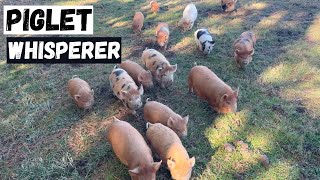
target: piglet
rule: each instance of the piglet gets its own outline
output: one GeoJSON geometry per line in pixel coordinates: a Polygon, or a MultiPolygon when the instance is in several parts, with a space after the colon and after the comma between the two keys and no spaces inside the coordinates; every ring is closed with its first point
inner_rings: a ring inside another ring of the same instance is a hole
{"type": "Polygon", "coordinates": [[[133,23],[132,26],[134,33],[140,33],[142,29],[144,20],[144,15],[140,12],[136,12],[133,19],[133,23]]]}
{"type": "Polygon", "coordinates": [[[151,147],[154,151],[162,160],[167,166],[170,171],[172,179],[181,180],[187,180],[191,178],[192,169],[195,164],[195,157],[190,158],[187,152],[176,133],[169,128],[165,126],[160,123],[152,124],[147,122],[147,130],[146,134],[147,138],[151,145],[151,147]]]}
{"type": "Polygon", "coordinates": [[[142,84],[139,88],[129,74],[123,69],[119,68],[115,66],[109,77],[110,86],[113,90],[113,94],[119,98],[123,103],[131,112],[134,115],[136,115],[136,110],[140,108],[142,106],[141,95],[143,95],[144,90],[142,84]]]}
{"type": "Polygon", "coordinates": [[[155,78],[162,88],[168,87],[172,85],[174,80],[174,73],[176,72],[177,68],[177,64],[173,65],[170,65],[169,61],[166,59],[164,55],[154,49],[145,49],[142,54],[142,58],[141,58],[147,69],[151,71],[152,74],[155,78]]]}
{"type": "Polygon", "coordinates": [[[250,31],[245,31],[247,32],[243,32],[240,36],[234,43],[234,56],[237,66],[240,68],[244,67],[249,64],[252,60],[252,56],[254,53],[254,49],[256,42],[256,37],[254,33],[250,31]]]}
{"type": "Polygon", "coordinates": [[[226,12],[230,12],[235,10],[235,6],[237,2],[237,0],[221,0],[221,6],[223,11],[226,12]]]}
{"type": "Polygon", "coordinates": [[[212,108],[217,112],[222,113],[237,112],[237,105],[238,95],[239,89],[234,91],[214,73],[211,70],[204,66],[196,66],[191,69],[188,78],[189,91],[196,94],[209,103],[212,108]]]}
{"type": "Polygon", "coordinates": [[[193,3],[189,3],[186,7],[183,12],[183,16],[180,20],[178,24],[178,26],[182,27],[184,31],[188,31],[188,30],[192,29],[193,26],[195,21],[196,21],[198,14],[197,8],[196,7],[193,3]]]}
{"type": "Polygon", "coordinates": [[[209,55],[213,48],[213,47],[215,44],[215,42],[212,35],[211,34],[207,29],[198,29],[194,34],[195,40],[200,51],[207,55],[208,53],[209,55]]]}
{"type": "Polygon", "coordinates": [[[160,7],[157,1],[155,0],[153,0],[150,2],[151,10],[153,13],[157,13],[159,11],[160,7]]]}
{"type": "Polygon", "coordinates": [[[124,69],[133,79],[138,86],[139,86],[143,85],[144,89],[152,88],[153,86],[153,81],[151,72],[149,70],[147,71],[138,64],[135,62],[129,60],[125,60],[127,61],[123,61],[120,65],[120,68],[124,69]]]}
{"type": "Polygon", "coordinates": [[[86,110],[91,108],[94,102],[94,90],[90,88],[89,84],[85,81],[81,79],[76,76],[73,76],[68,82],[67,88],[70,95],[79,108],[86,110]]]}
{"type": "Polygon", "coordinates": [[[156,180],[156,173],[160,166],[162,161],[158,162],[154,162],[151,151],[149,147],[146,143],[142,135],[132,126],[128,122],[122,121],[114,117],[113,122],[108,126],[107,131],[107,137],[108,141],[111,145],[114,152],[121,162],[129,168],[129,174],[133,180],[156,180]]]}
{"type": "Polygon", "coordinates": [[[189,116],[187,116],[183,118],[178,114],[176,113],[167,106],[161,103],[154,101],[149,101],[147,98],[147,102],[144,107],[144,119],[149,122],[152,123],[160,123],[172,129],[178,136],[183,137],[187,136],[187,126],[189,118],[189,116]]]}
{"type": "Polygon", "coordinates": [[[170,33],[169,31],[169,27],[167,23],[159,22],[161,23],[158,23],[156,30],[156,40],[160,47],[164,47],[162,48],[167,49],[167,45],[169,41],[169,37],[170,33]]]}

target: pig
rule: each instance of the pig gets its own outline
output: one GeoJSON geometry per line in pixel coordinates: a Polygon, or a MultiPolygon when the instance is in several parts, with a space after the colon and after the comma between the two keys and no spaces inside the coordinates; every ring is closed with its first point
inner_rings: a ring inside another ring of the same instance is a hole
{"type": "Polygon", "coordinates": [[[169,37],[170,33],[169,31],[169,27],[167,23],[160,22],[160,24],[159,22],[156,28],[156,40],[160,47],[164,47],[162,48],[167,49],[167,45],[169,41],[169,37]]]}
{"type": "Polygon", "coordinates": [[[144,139],[142,135],[132,126],[128,122],[122,121],[114,117],[114,121],[107,127],[107,140],[111,145],[114,152],[121,162],[129,168],[129,172],[131,179],[136,180],[156,180],[156,173],[160,167],[162,161],[158,162],[154,162],[151,150],[144,139]]]}
{"type": "Polygon", "coordinates": [[[142,84],[139,88],[131,77],[125,70],[115,66],[109,77],[110,86],[113,90],[113,94],[119,98],[123,103],[131,112],[134,115],[136,115],[136,110],[140,108],[142,106],[142,102],[141,97],[143,94],[144,90],[142,84]]]}
{"type": "Polygon", "coordinates": [[[208,102],[212,109],[219,113],[223,114],[237,111],[237,104],[239,88],[234,91],[214,73],[211,70],[204,66],[194,66],[191,70],[188,76],[188,81],[189,91],[199,96],[203,99],[208,102]]]}
{"type": "Polygon", "coordinates": [[[132,26],[134,33],[140,33],[142,29],[144,20],[144,15],[140,12],[136,12],[133,19],[133,23],[132,26]]]}
{"type": "Polygon", "coordinates": [[[150,101],[147,98],[147,102],[144,107],[144,119],[149,122],[154,123],[160,123],[172,129],[179,137],[183,137],[187,136],[187,126],[189,118],[189,114],[183,118],[178,114],[176,113],[167,106],[161,103],[154,101],[150,101]]]}
{"type": "Polygon", "coordinates": [[[252,55],[254,54],[254,50],[256,42],[256,37],[254,33],[250,31],[245,31],[247,32],[243,32],[238,39],[234,42],[233,47],[234,45],[234,56],[236,63],[239,68],[242,68],[249,64],[252,60],[252,55]]]}
{"type": "Polygon", "coordinates": [[[237,2],[237,0],[221,0],[221,6],[223,11],[226,12],[230,12],[235,10],[235,6],[237,2]]]}
{"type": "Polygon", "coordinates": [[[198,29],[194,34],[195,40],[200,51],[207,55],[212,51],[213,47],[215,44],[215,42],[212,35],[211,34],[207,29],[198,29]]]}
{"type": "Polygon", "coordinates": [[[139,86],[143,85],[144,89],[149,89],[153,87],[153,78],[151,73],[149,70],[147,71],[138,64],[135,62],[128,60],[126,60],[120,64],[120,68],[124,69],[133,79],[138,86],[139,86]]]}
{"type": "Polygon", "coordinates": [[[169,61],[161,53],[154,49],[145,49],[142,54],[142,60],[147,69],[151,71],[152,75],[153,75],[160,86],[162,88],[168,87],[172,85],[174,80],[174,73],[176,72],[177,68],[177,64],[173,65],[170,65],[169,61]]]}
{"type": "Polygon", "coordinates": [[[73,76],[68,82],[67,88],[70,95],[71,96],[78,107],[83,109],[86,110],[91,108],[94,103],[94,90],[90,88],[89,84],[85,81],[81,79],[76,76],[73,76]]]}
{"type": "Polygon", "coordinates": [[[159,11],[160,7],[157,1],[153,0],[150,2],[151,10],[153,13],[157,13],[159,11]]]}
{"type": "Polygon", "coordinates": [[[147,123],[147,130],[146,135],[151,147],[154,151],[161,159],[165,163],[170,172],[172,179],[179,180],[186,180],[190,179],[193,168],[195,164],[195,157],[190,158],[186,150],[182,144],[181,141],[175,132],[169,128],[159,123],[151,124],[153,123],[147,123]]]}
{"type": "Polygon", "coordinates": [[[193,26],[195,21],[196,21],[198,14],[197,8],[196,7],[193,3],[189,3],[186,7],[183,12],[183,16],[180,20],[178,24],[179,26],[183,28],[184,31],[188,31],[188,30],[192,29],[193,26]]]}

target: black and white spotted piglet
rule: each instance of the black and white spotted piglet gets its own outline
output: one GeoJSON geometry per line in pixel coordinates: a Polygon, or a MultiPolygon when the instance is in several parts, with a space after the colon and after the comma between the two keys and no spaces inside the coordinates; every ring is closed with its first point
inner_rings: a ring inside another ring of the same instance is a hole
{"type": "Polygon", "coordinates": [[[214,41],[213,37],[207,29],[199,29],[194,33],[195,39],[195,40],[200,51],[201,51],[205,54],[209,54],[212,50],[214,45],[215,45],[215,41],[214,41]]]}
{"type": "Polygon", "coordinates": [[[143,95],[144,89],[143,91],[143,86],[138,87],[130,75],[123,69],[119,68],[115,66],[109,77],[109,81],[111,88],[112,86],[113,94],[116,96],[121,100],[126,107],[130,110],[133,115],[136,115],[136,110],[140,108],[142,106],[142,102],[141,97],[143,95]]]}

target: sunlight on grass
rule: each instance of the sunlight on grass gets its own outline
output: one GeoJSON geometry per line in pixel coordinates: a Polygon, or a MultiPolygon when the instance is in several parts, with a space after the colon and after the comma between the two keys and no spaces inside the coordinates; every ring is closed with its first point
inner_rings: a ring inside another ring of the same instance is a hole
{"type": "Polygon", "coordinates": [[[287,160],[281,160],[281,161],[274,163],[273,164],[270,168],[270,169],[261,174],[257,176],[257,179],[265,180],[266,179],[279,179],[283,180],[292,179],[299,179],[299,171],[295,164],[294,163],[287,160]]]}
{"type": "Polygon", "coordinates": [[[195,42],[193,37],[186,37],[184,38],[178,43],[172,47],[173,50],[179,52],[179,53],[188,52],[194,47],[196,47],[195,42]]]}
{"type": "Polygon", "coordinates": [[[275,26],[288,12],[286,11],[280,11],[276,12],[272,14],[268,17],[263,18],[259,23],[258,22],[257,28],[262,29],[267,28],[271,28],[275,26]]]}
{"type": "Polygon", "coordinates": [[[247,116],[249,112],[248,110],[243,110],[235,114],[222,115],[215,119],[214,124],[215,128],[207,128],[205,131],[205,135],[208,139],[208,140],[211,144],[212,147],[216,148],[222,145],[227,142],[233,141],[237,134],[240,129],[241,131],[247,122],[248,118],[247,116]]]}
{"type": "Polygon", "coordinates": [[[260,129],[259,131],[257,128],[257,131],[253,131],[248,135],[247,140],[250,142],[254,149],[259,149],[263,151],[264,152],[268,152],[272,151],[275,145],[273,142],[275,137],[272,131],[268,131],[260,129]]]}
{"type": "Polygon", "coordinates": [[[268,7],[268,4],[263,2],[257,2],[255,3],[254,3],[247,7],[246,9],[251,10],[262,10],[268,7]]]}
{"type": "Polygon", "coordinates": [[[93,4],[99,2],[99,0],[72,0],[68,1],[63,1],[55,3],[55,5],[71,6],[74,6],[87,5],[93,4]]]}
{"type": "Polygon", "coordinates": [[[320,117],[320,71],[319,67],[313,65],[318,61],[320,53],[320,45],[309,46],[311,45],[303,42],[299,42],[291,45],[285,48],[288,49],[288,53],[280,57],[281,62],[277,64],[272,67],[267,68],[260,76],[259,81],[265,84],[276,85],[281,86],[281,90],[280,95],[285,98],[291,101],[296,101],[302,98],[304,106],[309,110],[312,111],[312,117],[320,117]]]}
{"type": "Polygon", "coordinates": [[[242,23],[243,23],[244,20],[241,18],[236,18],[227,23],[227,25],[234,26],[238,26],[242,23]]]}
{"type": "Polygon", "coordinates": [[[320,15],[318,15],[315,19],[312,25],[311,25],[307,31],[307,32],[306,36],[309,41],[316,42],[320,42],[320,32],[319,34],[320,26],[320,15]]]}

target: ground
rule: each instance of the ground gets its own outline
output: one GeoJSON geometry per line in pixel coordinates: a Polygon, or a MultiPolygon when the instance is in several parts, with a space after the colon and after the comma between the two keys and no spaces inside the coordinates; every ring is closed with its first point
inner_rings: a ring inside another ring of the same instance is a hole
{"type": "MultiPolygon", "coordinates": [[[[198,18],[192,30],[184,33],[176,26],[187,3],[183,0],[159,0],[162,10],[157,14],[151,13],[146,0],[112,0],[34,1],[2,0],[0,5],[19,4],[94,5],[94,36],[122,36],[123,60],[130,59],[140,63],[140,56],[145,47],[158,48],[153,42],[156,23],[162,21],[169,23],[171,32],[168,50],[163,52],[172,64],[178,63],[178,70],[175,75],[175,84],[168,89],[155,88],[145,92],[143,99],[151,98],[167,105],[179,114],[190,116],[188,137],[182,140],[190,156],[195,156],[196,162],[192,175],[195,179],[318,179],[320,175],[320,17],[320,4],[318,0],[288,0],[284,1],[262,0],[238,0],[237,11],[229,13],[222,13],[218,0],[194,0],[199,12],[198,18]],[[238,112],[234,114],[220,115],[212,111],[208,104],[195,96],[188,93],[187,74],[195,62],[199,65],[206,65],[234,89],[240,88],[238,112]],[[233,59],[232,42],[245,30],[253,30],[258,38],[253,62],[241,71],[237,68],[233,59]],[[205,26],[215,36],[216,44],[212,53],[207,58],[197,51],[192,32],[205,26]],[[142,35],[133,35],[131,27],[132,17],[136,11],[142,11],[146,17],[142,35]],[[237,140],[247,143],[248,147],[239,146],[231,153],[225,152],[223,144],[228,143],[235,145],[237,140]],[[260,161],[262,154],[269,158],[269,165],[265,166],[260,161]]],[[[5,37],[1,34],[0,64],[0,179],[129,179],[128,170],[115,156],[105,137],[105,130],[113,116],[129,122],[145,136],[145,123],[140,109],[138,118],[133,117],[113,95],[108,83],[108,76],[114,65],[59,65],[55,64],[35,65],[7,65],[5,55],[5,37]],[[67,94],[66,83],[73,75],[77,75],[88,82],[94,88],[96,101],[92,110],[86,112],[78,109],[67,94]]],[[[170,179],[169,171],[162,167],[157,174],[158,179],[170,179]]],[[[3,7],[0,11],[2,23],[3,7]]]]}

